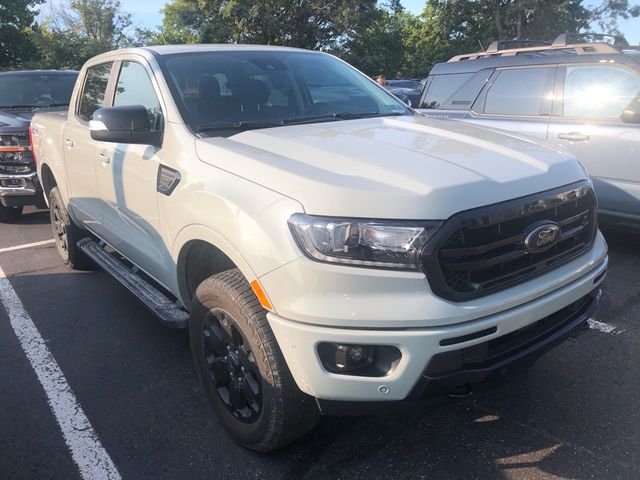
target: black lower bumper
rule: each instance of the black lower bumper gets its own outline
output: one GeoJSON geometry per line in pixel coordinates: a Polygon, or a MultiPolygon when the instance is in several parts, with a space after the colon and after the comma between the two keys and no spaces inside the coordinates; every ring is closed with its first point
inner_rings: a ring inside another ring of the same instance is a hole
{"type": "Polygon", "coordinates": [[[30,174],[10,175],[4,174],[0,175],[0,205],[7,207],[36,206],[39,208],[46,208],[46,205],[41,186],[36,174],[32,173],[30,174]]]}
{"type": "Polygon", "coordinates": [[[427,400],[438,400],[450,394],[470,392],[473,386],[496,377],[505,380],[528,367],[542,354],[560,343],[583,326],[598,306],[602,293],[597,287],[590,293],[564,308],[532,324],[503,336],[465,348],[444,352],[436,355],[432,358],[407,399],[401,401],[381,402],[352,402],[334,401],[318,399],[318,404],[322,413],[328,415],[364,415],[377,414],[423,404],[427,400]]]}

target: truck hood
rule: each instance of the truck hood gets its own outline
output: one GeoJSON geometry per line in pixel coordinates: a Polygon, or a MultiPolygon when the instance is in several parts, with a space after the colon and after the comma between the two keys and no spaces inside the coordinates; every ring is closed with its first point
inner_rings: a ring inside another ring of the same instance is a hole
{"type": "Polygon", "coordinates": [[[7,131],[11,133],[19,131],[19,132],[23,132],[28,129],[31,119],[35,112],[32,110],[24,110],[6,111],[0,110],[0,133],[7,131]]]}
{"type": "Polygon", "coordinates": [[[531,141],[484,128],[461,123],[415,116],[384,117],[271,128],[243,132],[227,138],[219,137],[196,139],[196,152],[202,161],[227,171],[299,201],[308,214],[373,218],[418,219],[445,219],[459,211],[503,201],[554,188],[587,178],[584,168],[568,154],[543,147],[531,141]]]}

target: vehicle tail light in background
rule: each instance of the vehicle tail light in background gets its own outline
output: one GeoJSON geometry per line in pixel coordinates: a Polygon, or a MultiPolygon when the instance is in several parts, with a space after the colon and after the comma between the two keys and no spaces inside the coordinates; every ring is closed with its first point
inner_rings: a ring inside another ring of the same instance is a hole
{"type": "Polygon", "coordinates": [[[31,124],[29,127],[29,143],[32,156],[35,165],[37,168],[37,160],[34,149],[33,134],[33,130],[31,124]]]}

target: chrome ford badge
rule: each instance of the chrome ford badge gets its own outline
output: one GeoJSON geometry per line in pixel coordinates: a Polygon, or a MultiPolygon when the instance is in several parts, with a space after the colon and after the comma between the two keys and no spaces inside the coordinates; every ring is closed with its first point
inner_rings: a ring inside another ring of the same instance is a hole
{"type": "Polygon", "coordinates": [[[528,233],[525,238],[524,243],[525,250],[530,253],[538,253],[546,250],[552,247],[557,241],[560,235],[560,227],[554,223],[545,223],[533,227],[528,233]]]}

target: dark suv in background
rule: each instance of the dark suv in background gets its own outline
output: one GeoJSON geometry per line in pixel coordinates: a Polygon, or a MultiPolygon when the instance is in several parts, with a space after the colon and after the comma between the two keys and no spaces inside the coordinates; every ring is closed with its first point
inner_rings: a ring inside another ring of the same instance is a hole
{"type": "Polygon", "coordinates": [[[466,121],[506,130],[563,146],[578,158],[587,169],[594,183],[599,199],[600,219],[640,226],[640,52],[628,49],[628,44],[619,38],[600,35],[578,36],[563,33],[551,44],[519,46],[509,42],[495,42],[484,52],[455,56],[445,63],[437,64],[430,73],[420,101],[420,112],[428,116],[466,121]]]}
{"type": "Polygon", "coordinates": [[[14,220],[20,216],[24,206],[34,205],[42,208],[46,207],[36,172],[36,167],[30,147],[29,136],[29,127],[31,118],[36,111],[59,108],[66,111],[78,73],[74,71],[16,71],[0,72],[0,222],[14,220]]]}

